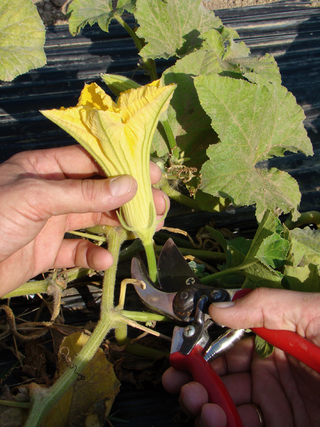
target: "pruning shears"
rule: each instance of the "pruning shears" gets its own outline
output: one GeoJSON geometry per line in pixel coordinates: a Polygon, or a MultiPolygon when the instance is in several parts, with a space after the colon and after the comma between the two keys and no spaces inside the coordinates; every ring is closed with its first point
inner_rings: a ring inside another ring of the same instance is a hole
{"type": "MultiPolygon", "coordinates": [[[[212,340],[209,332],[214,325],[219,326],[208,316],[208,307],[212,302],[232,301],[243,297],[248,293],[249,289],[227,289],[203,285],[198,277],[189,266],[172,239],[168,239],[161,252],[158,261],[158,285],[153,284],[150,279],[143,261],[137,257],[133,258],[131,266],[132,277],[138,281],[134,284],[137,293],[147,307],[153,311],[160,313],[175,321],[178,325],[174,328],[169,362],[176,369],[190,372],[194,380],[202,384],[207,390],[210,402],[219,404],[227,415],[227,427],[242,427],[242,423],[234,403],[220,378],[209,363],[230,349],[246,335],[246,329],[226,329],[217,339],[212,340]]],[[[291,331],[277,330],[269,330],[265,328],[252,328],[251,330],[271,344],[285,351],[320,373],[320,348],[311,342],[291,331]]]]}

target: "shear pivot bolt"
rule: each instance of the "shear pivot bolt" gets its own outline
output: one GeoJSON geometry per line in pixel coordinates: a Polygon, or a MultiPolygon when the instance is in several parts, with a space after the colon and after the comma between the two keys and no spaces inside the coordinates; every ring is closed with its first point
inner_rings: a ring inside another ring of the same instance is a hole
{"type": "Polygon", "coordinates": [[[186,285],[187,285],[189,286],[194,284],[195,282],[195,278],[191,276],[192,277],[187,278],[186,281],[186,285]]]}
{"type": "Polygon", "coordinates": [[[182,291],[180,294],[180,299],[182,300],[186,300],[188,298],[189,294],[187,291],[182,291]]]}
{"type": "Polygon", "coordinates": [[[195,331],[195,327],[193,325],[189,325],[185,327],[184,332],[184,336],[187,337],[192,337],[194,335],[195,331]]]}
{"type": "Polygon", "coordinates": [[[215,290],[213,290],[210,295],[211,299],[215,301],[216,300],[220,299],[222,297],[222,293],[221,290],[217,289],[215,290]]]}

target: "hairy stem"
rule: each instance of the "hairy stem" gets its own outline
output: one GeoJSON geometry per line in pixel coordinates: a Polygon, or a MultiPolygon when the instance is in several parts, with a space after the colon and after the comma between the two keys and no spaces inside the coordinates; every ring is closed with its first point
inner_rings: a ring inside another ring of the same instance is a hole
{"type": "Polygon", "coordinates": [[[167,179],[163,178],[162,178],[159,185],[158,185],[161,190],[165,192],[168,196],[174,200],[175,200],[184,205],[189,207],[194,210],[200,210],[198,203],[193,199],[182,194],[171,186],[170,185],[167,179]]]}
{"type": "MultiPolygon", "coordinates": [[[[137,36],[135,32],[123,19],[119,14],[115,13],[114,17],[119,23],[128,33],[132,38],[139,52],[140,52],[143,47],[141,40],[137,36]]],[[[141,57],[146,68],[149,74],[152,81],[158,79],[154,61],[151,60],[146,58],[141,57]]]]}
{"type": "Polygon", "coordinates": [[[105,272],[103,284],[103,292],[101,306],[101,314],[100,319],[94,331],[84,346],[76,356],[73,361],[73,365],[78,366],[76,375],[73,369],[67,368],[55,383],[48,389],[42,389],[35,391],[31,399],[31,410],[27,421],[24,427],[39,427],[44,417],[70,387],[95,354],[103,340],[109,331],[121,322],[121,320],[114,308],[113,304],[115,280],[120,246],[127,236],[127,232],[123,229],[110,227],[102,227],[109,241],[108,247],[114,258],[113,266],[105,272]]]}
{"type": "Polygon", "coordinates": [[[155,253],[153,240],[149,241],[151,242],[141,242],[143,243],[147,259],[148,269],[150,279],[155,283],[156,283],[157,279],[157,266],[156,257],[155,253]]]}

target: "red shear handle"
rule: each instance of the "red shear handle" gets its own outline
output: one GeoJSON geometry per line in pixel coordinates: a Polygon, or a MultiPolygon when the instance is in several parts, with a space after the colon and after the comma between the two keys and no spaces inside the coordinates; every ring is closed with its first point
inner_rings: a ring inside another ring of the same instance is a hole
{"type": "MultiPolygon", "coordinates": [[[[259,328],[250,328],[254,333],[262,338],[272,345],[280,349],[293,356],[320,374],[320,348],[310,341],[294,332],[285,330],[272,330],[261,327],[259,328]]],[[[234,301],[243,297],[250,293],[252,289],[242,289],[235,294],[232,300],[234,301]]]]}
{"type": "Polygon", "coordinates": [[[293,356],[320,374],[320,348],[310,341],[309,341],[296,333],[291,331],[281,330],[272,330],[263,327],[259,328],[252,328],[251,330],[256,334],[267,341],[269,343],[293,356]]]}
{"type": "Polygon", "coordinates": [[[194,381],[201,383],[207,390],[210,402],[218,404],[224,411],[227,417],[227,427],[243,427],[240,417],[234,403],[231,398],[226,388],[218,375],[211,366],[203,357],[203,350],[201,346],[197,345],[191,352],[189,355],[183,355],[178,351],[171,354],[170,359],[171,366],[178,370],[190,372],[192,374],[194,381]]]}

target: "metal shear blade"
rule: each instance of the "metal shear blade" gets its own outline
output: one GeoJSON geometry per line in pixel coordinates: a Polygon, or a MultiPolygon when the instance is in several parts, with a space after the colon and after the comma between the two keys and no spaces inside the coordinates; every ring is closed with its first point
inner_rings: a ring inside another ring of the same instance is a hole
{"type": "Polygon", "coordinates": [[[143,288],[138,285],[134,285],[137,293],[147,307],[176,321],[180,320],[175,314],[173,310],[173,301],[176,295],[176,292],[164,292],[159,290],[154,287],[154,285],[148,276],[146,269],[142,261],[136,257],[132,259],[131,270],[132,277],[144,283],[144,287],[143,288]]]}

